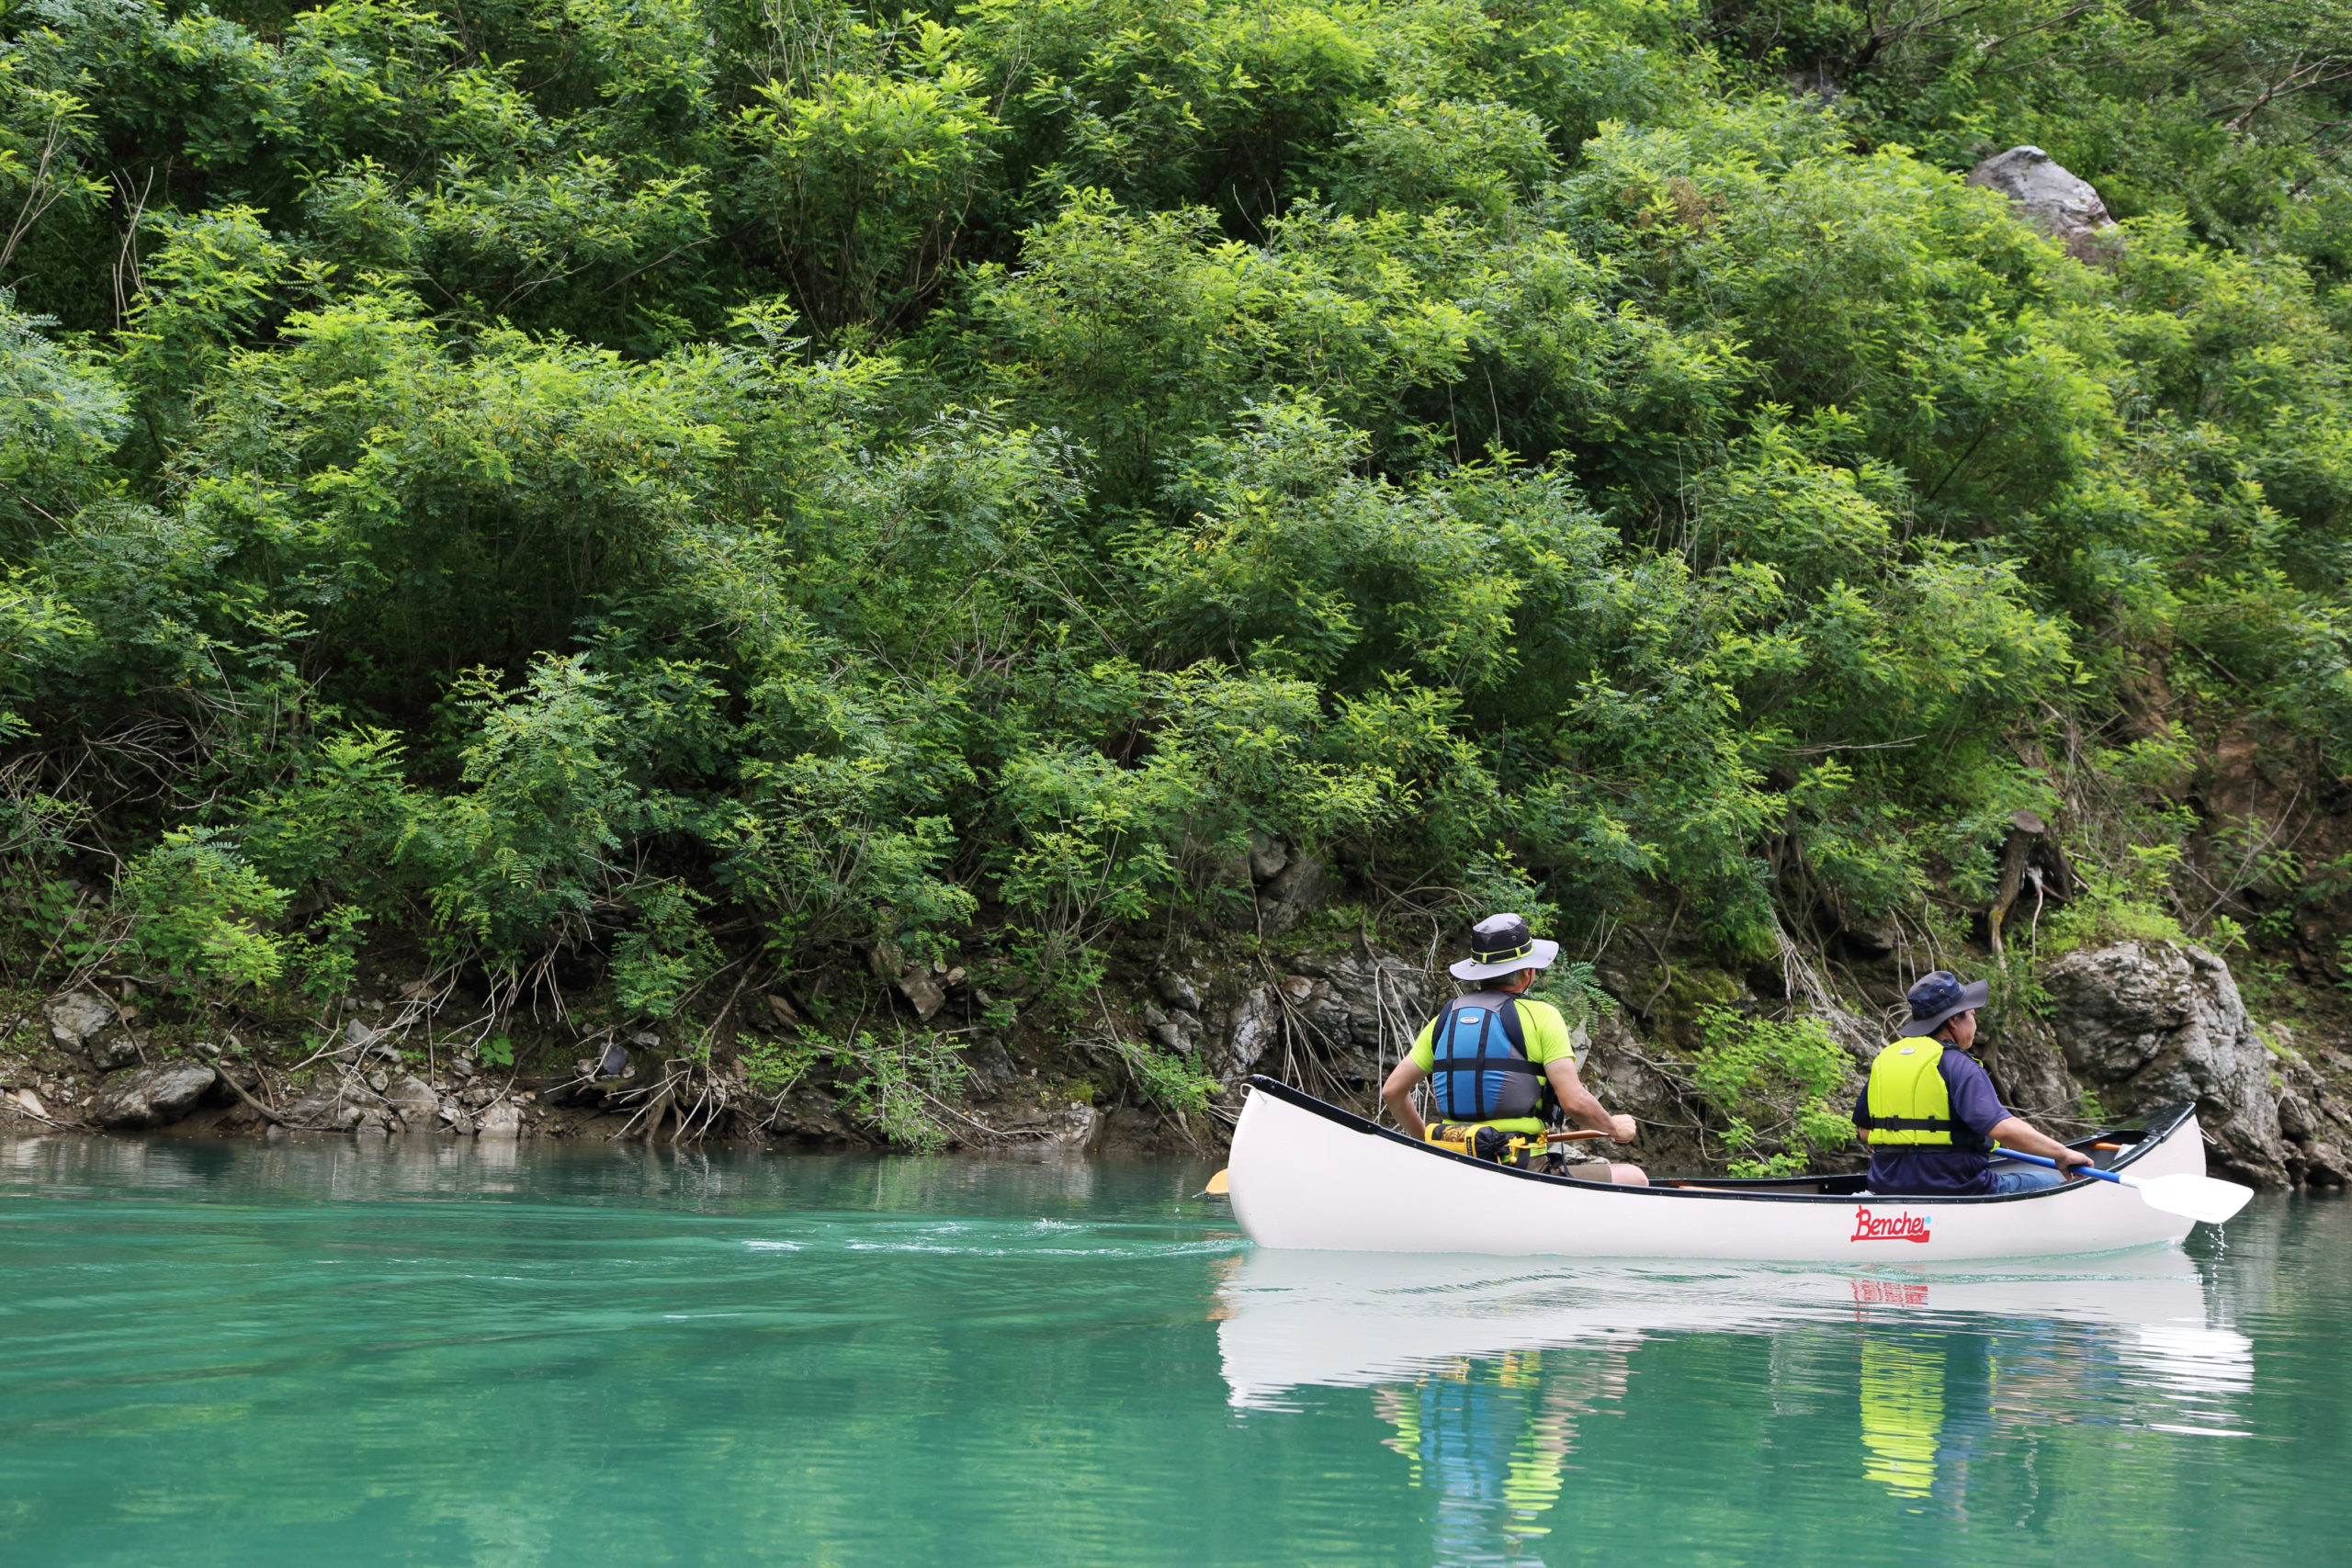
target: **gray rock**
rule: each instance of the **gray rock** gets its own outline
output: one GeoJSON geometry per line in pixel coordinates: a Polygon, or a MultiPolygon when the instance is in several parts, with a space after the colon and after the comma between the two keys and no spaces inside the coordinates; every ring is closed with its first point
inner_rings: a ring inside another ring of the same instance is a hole
{"type": "Polygon", "coordinates": [[[1201,1010],[1202,999],[1199,990],[1188,976],[1173,969],[1161,969],[1155,974],[1152,980],[1153,987],[1162,1000],[1170,1006],[1197,1014],[1201,1010]]]}
{"type": "Polygon", "coordinates": [[[2281,1130],[2270,1055],[2251,1021],[2225,962],[2202,948],[2138,941],[2069,954],[2049,966],[2043,980],[2052,998],[2049,1020],[2070,1069],[2093,1089],[2109,1112],[2136,1112],[2177,1100],[2195,1100],[2212,1159],[2228,1174],[2267,1186],[2290,1181],[2290,1155],[2281,1130]]]}
{"type": "Polygon", "coordinates": [[[1025,1118],[1009,1127],[1033,1152],[1081,1154],[1091,1151],[1101,1139],[1107,1123],[1102,1112],[1090,1104],[1073,1103],[1067,1108],[1025,1118]]]}
{"type": "Polygon", "coordinates": [[[2120,251],[2120,237],[2097,189],[2059,164],[2038,146],[2021,145],[1982,161],[1966,178],[1968,184],[2001,192],[2019,213],[2062,243],[2079,260],[2096,265],[2110,265],[2120,251]]]}
{"type": "Polygon", "coordinates": [[[1249,869],[1253,880],[1260,883],[1271,881],[1283,871],[1289,863],[1289,849],[1283,840],[1253,829],[1249,836],[1249,869]]]}
{"type": "Polygon", "coordinates": [[[1018,1076],[1001,1038],[992,1034],[980,1036],[966,1050],[964,1059],[974,1074],[976,1083],[983,1096],[991,1096],[1001,1092],[1014,1082],[1018,1076]]]}
{"type": "Polygon", "coordinates": [[[79,990],[54,996],[43,1006],[52,1041],[62,1048],[81,1052],[86,1041],[113,1025],[117,1019],[114,1004],[92,991],[79,990]]]}
{"type": "Polygon", "coordinates": [[[2278,1116],[2282,1135],[2291,1141],[2301,1143],[2311,1141],[2317,1129],[2317,1122],[2312,1109],[2301,1094],[2290,1091],[2280,1095],[2278,1103],[2278,1116]]]}
{"type": "Polygon", "coordinates": [[[1785,79],[1790,92],[1801,100],[1812,99],[1811,107],[1826,109],[1837,104],[1845,94],[1842,85],[1825,70],[1816,67],[1788,73],[1785,79]]]}
{"type": "Polygon", "coordinates": [[[2004,1105],[2046,1132],[2069,1137],[2091,1129],[2084,1118],[2083,1087],[2075,1076],[2050,1024],[2021,1009],[1996,1010],[1982,1016],[1974,1055],[1992,1078],[2004,1105]]]}
{"type": "Polygon", "coordinates": [[[1702,1119],[1680,1095],[1674,1083],[1649,1064],[1657,1059],[1630,1019],[1622,1013],[1596,1018],[1590,1028],[1590,1048],[1579,1075],[1608,1111],[1634,1116],[1640,1134],[1631,1146],[1604,1145],[1610,1156],[1640,1164],[1652,1173],[1705,1169],[1713,1161],[1695,1131],[1702,1119]]]}
{"type": "Polygon", "coordinates": [[[923,1021],[929,1021],[945,1006],[945,992],[929,967],[922,964],[910,964],[898,975],[895,983],[897,988],[923,1021]]]}
{"type": "Polygon", "coordinates": [[[518,1108],[510,1101],[500,1100],[483,1109],[479,1119],[479,1134],[485,1139],[514,1139],[520,1135],[521,1119],[518,1108]]]}
{"type": "Polygon", "coordinates": [[[319,1131],[355,1131],[367,1111],[381,1109],[382,1103],[363,1083],[354,1082],[321,1081],[307,1088],[282,1113],[289,1126],[319,1131]]]}
{"type": "Polygon", "coordinates": [[[1228,1090],[1259,1067],[1261,1060],[1281,1037],[1282,1017],[1280,1005],[1271,984],[1252,987],[1232,1008],[1223,1039],[1210,1055],[1209,1069],[1228,1090]]]}
{"type": "Polygon", "coordinates": [[[144,1033],[126,1028],[104,1031],[84,1042],[84,1055],[100,1072],[110,1072],[143,1061],[144,1033]]]}
{"type": "Polygon", "coordinates": [[[403,1076],[391,1080],[384,1094],[387,1104],[412,1129],[429,1128],[437,1114],[439,1100],[432,1088],[414,1076],[403,1076]]]}
{"type": "Polygon", "coordinates": [[[1285,932],[1306,914],[1321,903],[1332,889],[1329,875],[1321,857],[1303,852],[1291,857],[1285,869],[1260,890],[1258,920],[1261,930],[1270,936],[1285,932]]]}
{"type": "Polygon", "coordinates": [[[1859,922],[1843,928],[1839,933],[1847,949],[1852,955],[1867,960],[1883,958],[1894,953],[1902,942],[1902,932],[1896,922],[1890,919],[1859,922]]]}
{"type": "Polygon", "coordinates": [[[153,1128],[175,1122],[190,1112],[217,1079],[216,1070],[209,1065],[180,1064],[143,1068],[118,1075],[88,1103],[89,1117],[108,1128],[153,1128]]]}
{"type": "Polygon", "coordinates": [[[1193,1054],[1200,1049],[1205,1032],[1203,1020],[1190,1012],[1181,1010],[1148,1021],[1150,1036],[1165,1049],[1185,1055],[1193,1054]]]}

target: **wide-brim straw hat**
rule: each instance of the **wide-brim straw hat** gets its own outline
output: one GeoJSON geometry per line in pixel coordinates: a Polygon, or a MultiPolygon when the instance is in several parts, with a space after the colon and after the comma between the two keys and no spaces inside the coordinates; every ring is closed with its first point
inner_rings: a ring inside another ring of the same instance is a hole
{"type": "Polygon", "coordinates": [[[1525,918],[1514,913],[1500,913],[1486,918],[1474,926],[1471,938],[1471,957],[1450,964],[1449,971],[1454,977],[1466,981],[1503,976],[1524,969],[1547,967],[1558,954],[1558,943],[1533,938],[1525,918]]]}

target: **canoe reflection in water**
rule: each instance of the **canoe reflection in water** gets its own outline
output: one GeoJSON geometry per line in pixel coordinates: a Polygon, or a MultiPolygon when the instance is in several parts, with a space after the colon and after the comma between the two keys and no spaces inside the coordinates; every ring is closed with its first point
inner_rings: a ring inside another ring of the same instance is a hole
{"type": "Polygon", "coordinates": [[[1218,1341],[1230,1404],[1245,1411],[1291,1409],[1306,1388],[1364,1388],[1412,1486],[1430,1490],[1439,1562],[1525,1553],[1577,1470],[1606,1465],[1637,1404],[1643,1347],[1681,1335],[1759,1335],[1772,1338],[1768,1411],[1803,1409],[1804,1442],[1859,1444],[1859,1479],[1906,1507],[1965,1513],[1970,1461],[1992,1447],[2028,1442],[2054,1424],[2089,1421],[2174,1431],[2234,1434],[2233,1412],[2253,1385],[2249,1342],[2208,1320],[2205,1286],[2193,1258],[2167,1247],[2077,1258],[1844,1270],[1702,1262],[1605,1262],[1257,1250],[1235,1261],[1217,1290],[1218,1341]]]}

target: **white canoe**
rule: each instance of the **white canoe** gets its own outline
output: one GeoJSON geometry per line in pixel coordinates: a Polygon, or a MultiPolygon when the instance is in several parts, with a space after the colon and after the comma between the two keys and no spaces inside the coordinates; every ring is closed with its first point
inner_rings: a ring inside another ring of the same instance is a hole
{"type": "MultiPolygon", "coordinates": [[[[1426,1145],[1269,1078],[1255,1077],[1232,1144],[1228,1179],[1236,1217],[1253,1242],[1267,1247],[1320,1250],[1897,1264],[2102,1252],[2182,1239],[2193,1222],[2155,1211],[2128,1188],[2086,1179],[2034,1193],[1964,1198],[1878,1198],[1864,1192],[1860,1176],[1777,1180],[1706,1179],[1703,1187],[1615,1187],[1512,1169],[1426,1145]]],[[[2192,1106],[2179,1104],[2151,1116],[2145,1130],[2120,1129],[2081,1141],[2124,1144],[2121,1152],[2098,1156],[2109,1168],[2143,1177],[2204,1172],[2202,1140],[2192,1106]]]]}

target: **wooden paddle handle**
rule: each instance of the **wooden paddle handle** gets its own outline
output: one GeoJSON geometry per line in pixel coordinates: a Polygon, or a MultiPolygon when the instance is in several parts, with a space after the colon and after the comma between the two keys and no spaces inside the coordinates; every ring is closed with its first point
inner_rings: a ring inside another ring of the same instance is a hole
{"type": "Polygon", "coordinates": [[[1612,1136],[1611,1133],[1590,1130],[1573,1130],[1569,1131],[1547,1131],[1544,1135],[1546,1141],[1555,1143],[1562,1142],[1605,1139],[1612,1136]]]}

